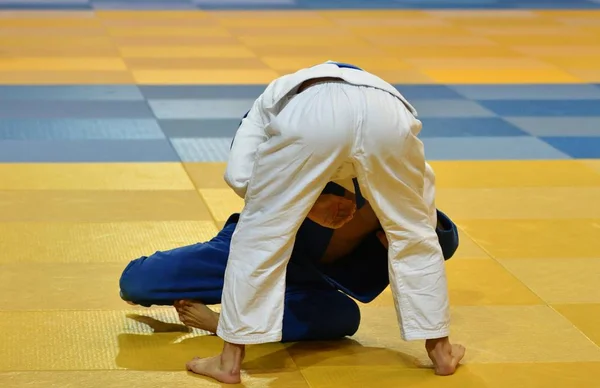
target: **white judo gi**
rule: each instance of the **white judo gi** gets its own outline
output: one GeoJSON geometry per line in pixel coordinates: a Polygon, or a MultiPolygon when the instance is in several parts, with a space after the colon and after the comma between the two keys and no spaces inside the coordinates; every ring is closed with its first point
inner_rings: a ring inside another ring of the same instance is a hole
{"type": "Polygon", "coordinates": [[[334,63],[328,62],[275,79],[254,104],[238,130],[229,157],[225,179],[238,195],[245,199],[245,206],[232,239],[229,259],[225,275],[221,314],[216,335],[231,343],[244,344],[275,342],[281,340],[286,267],[291,255],[297,230],[327,183],[357,177],[363,197],[369,201],[385,232],[389,243],[389,265],[390,281],[402,336],[406,340],[441,338],[449,335],[449,305],[444,260],[435,230],[434,174],[425,161],[423,145],[416,135],[422,130],[415,110],[394,87],[376,76],[364,71],[339,67],[334,63]],[[333,76],[344,81],[323,81],[297,94],[298,87],[306,80],[333,76]]]}

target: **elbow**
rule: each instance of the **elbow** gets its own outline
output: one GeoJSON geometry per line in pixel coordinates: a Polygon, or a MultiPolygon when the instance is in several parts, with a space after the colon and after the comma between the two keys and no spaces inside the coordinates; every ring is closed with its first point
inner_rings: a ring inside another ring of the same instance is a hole
{"type": "Polygon", "coordinates": [[[436,232],[445,260],[452,258],[459,246],[459,236],[457,227],[449,217],[441,211],[437,210],[437,223],[436,232]]]}
{"type": "Polygon", "coordinates": [[[248,180],[244,179],[236,178],[236,175],[232,173],[230,169],[227,169],[224,176],[224,180],[228,185],[237,195],[243,199],[245,198],[245,196],[248,184],[248,180]]]}
{"type": "Polygon", "coordinates": [[[120,295],[123,300],[131,303],[143,305],[152,298],[152,293],[153,279],[151,279],[147,276],[144,276],[143,265],[147,258],[148,257],[141,257],[141,258],[131,261],[124,270],[119,280],[120,290],[120,295]]]}

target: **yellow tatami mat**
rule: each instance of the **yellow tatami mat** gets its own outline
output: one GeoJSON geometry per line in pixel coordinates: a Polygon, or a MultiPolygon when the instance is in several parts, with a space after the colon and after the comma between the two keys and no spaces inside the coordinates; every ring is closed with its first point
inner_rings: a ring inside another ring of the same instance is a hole
{"type": "MultiPolygon", "coordinates": [[[[465,387],[597,387],[593,372],[600,367],[600,308],[597,282],[600,271],[597,238],[600,228],[596,191],[600,188],[600,174],[591,161],[521,162],[433,162],[439,176],[438,205],[454,215],[461,230],[461,246],[455,257],[447,263],[452,307],[454,340],[464,343],[468,349],[464,364],[454,377],[434,377],[421,342],[405,343],[400,339],[389,289],[371,304],[362,306],[362,325],[357,335],[341,342],[251,346],[243,380],[246,387],[465,387]],[[522,185],[523,199],[516,197],[522,185]],[[548,175],[561,172],[555,180],[548,175]]],[[[125,305],[118,296],[118,277],[129,259],[210,238],[231,212],[238,211],[243,204],[225,189],[220,179],[225,165],[221,163],[190,163],[183,165],[105,164],[0,166],[3,203],[1,229],[0,291],[5,297],[0,303],[0,333],[2,345],[0,387],[120,387],[143,386],[218,387],[214,382],[187,375],[182,369],[188,358],[216,353],[222,344],[217,338],[181,326],[172,308],[138,308],[125,305]]]]}
{"type": "MultiPolygon", "coordinates": [[[[185,372],[185,362],[193,357],[217,354],[223,343],[216,337],[181,325],[173,307],[131,307],[119,298],[119,276],[131,259],[210,239],[244,203],[223,182],[224,165],[236,125],[265,85],[280,75],[330,59],[360,66],[397,85],[422,114],[425,149],[437,176],[437,205],[459,225],[461,246],[447,265],[452,311],[452,339],[467,347],[465,360],[454,376],[435,377],[421,341],[402,342],[390,290],[361,308],[362,325],[354,337],[327,343],[269,344],[249,347],[241,388],[600,388],[600,129],[600,11],[410,9],[354,10],[316,9],[345,1],[279,0],[268,4],[301,4],[306,10],[219,11],[194,9],[205,0],[167,2],[189,6],[195,10],[98,10],[101,5],[126,1],[60,0],[53,11],[13,11],[50,1],[0,1],[0,331],[0,388],[217,388],[221,384],[185,372]],[[84,5],[83,10],[64,11],[68,4],[84,5]]],[[[156,5],[156,0],[131,2],[156,5]]]]}

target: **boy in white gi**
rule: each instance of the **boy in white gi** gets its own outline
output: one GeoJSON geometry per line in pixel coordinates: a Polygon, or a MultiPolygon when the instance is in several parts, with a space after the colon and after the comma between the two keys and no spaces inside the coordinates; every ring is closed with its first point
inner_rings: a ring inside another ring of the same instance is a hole
{"type": "Polygon", "coordinates": [[[426,340],[426,349],[438,375],[451,375],[464,355],[464,347],[449,343],[449,305],[443,254],[435,231],[436,209],[429,206],[424,191],[426,175],[433,181],[433,173],[425,162],[423,144],[417,137],[421,129],[415,110],[394,87],[376,76],[350,65],[328,62],[275,79],[256,101],[239,128],[232,146],[225,176],[227,183],[246,201],[236,229],[233,234],[225,276],[217,334],[225,343],[222,354],[212,358],[194,360],[187,366],[193,372],[212,377],[224,383],[238,383],[246,345],[281,341],[286,268],[292,252],[296,233],[328,182],[356,177],[363,196],[369,201],[387,237],[390,282],[402,336],[406,340],[426,340]]]}

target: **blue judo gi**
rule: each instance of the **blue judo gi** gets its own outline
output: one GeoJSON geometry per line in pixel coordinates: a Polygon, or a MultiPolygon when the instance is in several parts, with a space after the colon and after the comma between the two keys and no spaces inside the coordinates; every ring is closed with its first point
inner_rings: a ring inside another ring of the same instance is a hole
{"type": "MultiPolygon", "coordinates": [[[[363,303],[368,303],[378,296],[389,284],[387,251],[374,233],[365,238],[350,254],[330,264],[319,264],[333,234],[333,230],[318,225],[306,218],[297,234],[293,252],[287,270],[282,341],[331,340],[353,335],[357,330],[360,323],[360,311],[353,298],[363,303]]],[[[218,235],[209,241],[162,252],[157,252],[148,257],[141,257],[129,263],[120,279],[121,296],[124,300],[145,306],[158,305],[173,305],[174,301],[183,299],[199,301],[208,305],[220,303],[231,238],[236,227],[239,214],[233,214],[218,235]]],[[[438,211],[438,227],[436,231],[446,260],[451,258],[458,246],[458,233],[455,225],[446,215],[438,211]]],[[[322,193],[342,196],[346,190],[336,184],[330,182],[322,193]]],[[[357,189],[357,204],[364,204],[357,189]]]]}

